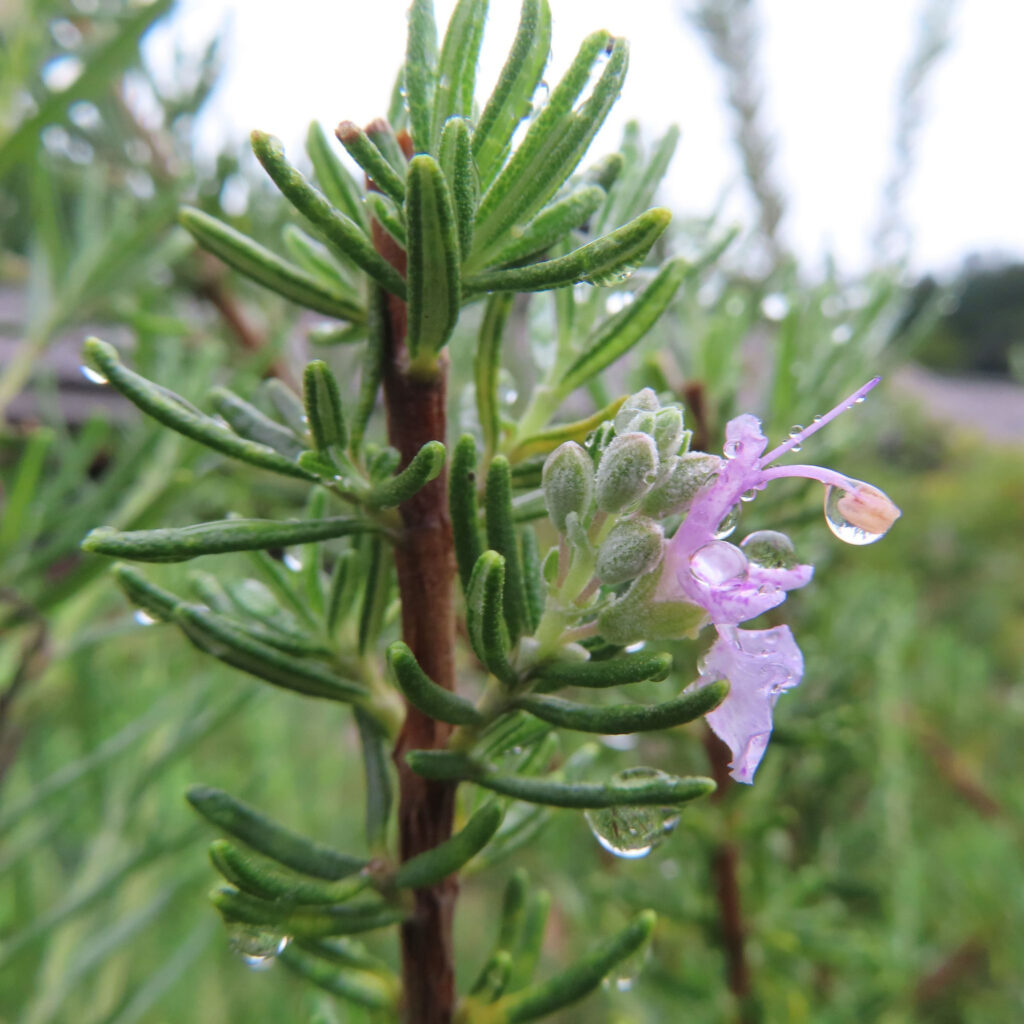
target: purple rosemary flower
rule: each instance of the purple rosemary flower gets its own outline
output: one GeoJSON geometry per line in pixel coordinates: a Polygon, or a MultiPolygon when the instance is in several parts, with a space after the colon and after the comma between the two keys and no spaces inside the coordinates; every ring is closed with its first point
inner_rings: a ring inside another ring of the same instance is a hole
{"type": "Polygon", "coordinates": [[[771,466],[780,456],[798,448],[812,434],[862,399],[881,379],[876,377],[826,414],[765,455],[767,440],[756,417],[744,414],[727,423],[723,462],[717,475],[696,494],[684,520],[666,547],[664,565],[656,597],[662,600],[684,600],[702,607],[719,634],[701,666],[701,675],[692,686],[698,688],[725,677],[730,683],[730,693],[719,707],[707,716],[708,724],[732,751],[731,775],[738,781],[751,784],[772,730],[772,711],[780,694],[801,682],[803,658],[787,626],[764,630],[740,630],[737,626],[784,602],[787,591],[806,585],[813,575],[812,565],[797,564],[787,537],[769,530],[751,534],[739,547],[724,540],[733,511],[744,495],[751,496],[772,480],[787,477],[805,477],[825,484],[825,517],[832,532],[847,543],[868,544],[881,538],[901,512],[879,489],[826,468],[807,465],[771,466]]]}

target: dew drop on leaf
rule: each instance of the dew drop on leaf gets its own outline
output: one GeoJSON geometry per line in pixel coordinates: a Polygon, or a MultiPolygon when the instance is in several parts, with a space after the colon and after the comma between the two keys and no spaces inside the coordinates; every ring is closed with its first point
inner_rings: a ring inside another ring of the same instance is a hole
{"type": "MultiPolygon", "coordinates": [[[[604,849],[616,856],[626,859],[638,859],[646,856],[679,824],[678,808],[650,806],[619,806],[585,811],[585,817],[592,833],[604,849]]],[[[610,781],[619,786],[644,786],[653,781],[671,779],[669,775],[657,769],[648,767],[633,767],[617,773],[610,781]]]]}
{"type": "Polygon", "coordinates": [[[141,626],[150,626],[157,622],[157,619],[143,609],[139,609],[134,612],[133,617],[136,623],[141,626]]]}
{"type": "Polygon", "coordinates": [[[97,371],[90,367],[84,364],[80,366],[80,373],[89,381],[98,385],[104,385],[108,383],[107,378],[97,371]]]}
{"type": "Polygon", "coordinates": [[[277,956],[286,948],[290,941],[290,936],[282,935],[257,925],[235,922],[228,926],[229,945],[232,950],[240,955],[243,960],[252,970],[261,971],[269,969],[273,964],[277,956]]]}

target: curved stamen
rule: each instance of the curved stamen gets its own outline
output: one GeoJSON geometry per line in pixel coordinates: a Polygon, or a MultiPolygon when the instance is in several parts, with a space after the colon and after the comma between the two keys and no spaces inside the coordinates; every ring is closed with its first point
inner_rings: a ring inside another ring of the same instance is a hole
{"type": "Polygon", "coordinates": [[[820,482],[825,485],[832,485],[848,491],[858,483],[845,475],[824,467],[797,464],[771,468],[758,473],[759,482],[765,482],[775,479],[790,477],[796,477],[812,479],[820,482]]]}
{"type": "Polygon", "coordinates": [[[782,455],[791,450],[841,414],[863,399],[881,380],[881,376],[876,376],[851,395],[828,412],[816,420],[808,427],[788,439],[759,460],[759,466],[763,467],[769,465],[782,455]]]}

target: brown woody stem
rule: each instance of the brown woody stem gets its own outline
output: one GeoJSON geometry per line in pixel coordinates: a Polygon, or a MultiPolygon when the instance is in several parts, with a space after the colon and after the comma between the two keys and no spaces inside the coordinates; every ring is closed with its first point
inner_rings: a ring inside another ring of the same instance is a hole
{"type": "MultiPolygon", "coordinates": [[[[430,678],[445,689],[454,690],[455,618],[453,592],[455,576],[454,542],[447,499],[446,471],[400,507],[404,533],[394,549],[401,603],[403,637],[430,678]]],[[[401,928],[405,1022],[409,1024],[451,1024],[455,998],[452,928],[458,881],[453,875],[437,885],[415,891],[415,913],[401,928]]],[[[403,468],[428,440],[446,441],[447,357],[442,353],[435,379],[413,379],[407,374],[406,307],[395,295],[384,297],[386,341],[383,357],[383,385],[389,443],[400,452],[403,468]]],[[[455,789],[454,784],[428,781],[410,772],[404,755],[412,749],[435,749],[445,745],[451,728],[409,706],[393,753],[399,779],[399,839],[401,860],[406,860],[441,843],[451,836],[455,789]]],[[[404,275],[405,254],[376,222],[372,223],[375,248],[404,275]]]]}

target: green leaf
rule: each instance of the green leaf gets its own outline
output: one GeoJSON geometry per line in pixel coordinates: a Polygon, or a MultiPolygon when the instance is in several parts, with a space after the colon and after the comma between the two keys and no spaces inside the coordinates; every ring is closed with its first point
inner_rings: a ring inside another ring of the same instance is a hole
{"type": "Polygon", "coordinates": [[[364,348],[360,371],[360,389],[355,411],[352,418],[350,448],[356,455],[361,451],[366,428],[375,408],[382,378],[388,342],[386,308],[388,297],[383,289],[371,283],[369,291],[367,344],[364,348]]]}
{"type": "Polygon", "coordinates": [[[489,550],[480,555],[474,568],[466,595],[466,614],[467,628],[474,651],[488,670],[508,685],[514,685],[517,676],[507,660],[508,634],[503,606],[503,594],[505,586],[505,560],[499,553],[489,550]]]}
{"type": "Polygon", "coordinates": [[[603,323],[589,340],[584,351],[567,369],[558,386],[560,395],[565,396],[594,377],[631,349],[661,317],[692,268],[683,259],[673,259],[666,263],[647,287],[635,297],[633,302],[603,323]]]}
{"type": "Polygon", "coordinates": [[[498,394],[501,363],[501,346],[506,324],[514,304],[514,295],[510,292],[497,292],[489,297],[481,323],[474,359],[475,396],[486,452],[493,453],[500,446],[500,408],[498,394]]]}
{"type": "Polygon", "coordinates": [[[449,751],[419,751],[409,751],[405,759],[414,772],[426,778],[441,781],[469,781],[503,795],[531,803],[573,809],[604,808],[616,806],[671,806],[687,802],[709,794],[716,789],[713,780],[701,777],[675,777],[654,780],[642,786],[625,786],[614,783],[571,783],[549,778],[527,778],[511,775],[502,775],[489,770],[482,763],[466,754],[449,751]]]}
{"type": "Polygon", "coordinates": [[[321,454],[328,453],[333,445],[343,450],[347,442],[347,434],[339,386],[333,373],[323,360],[315,360],[306,365],[303,378],[304,403],[309,427],[317,452],[321,454]]]}
{"type": "Polygon", "coordinates": [[[514,236],[497,242],[492,252],[482,254],[477,261],[478,265],[505,264],[519,261],[544,251],[573,230],[580,227],[600,208],[606,197],[605,191],[597,185],[587,185],[574,190],[564,197],[544,208],[529,224],[517,230],[514,236]]]}
{"type": "Polygon", "coordinates": [[[439,144],[439,163],[447,180],[454,207],[459,243],[460,256],[465,257],[471,250],[474,218],[479,197],[479,181],[472,155],[470,122],[462,118],[452,117],[444,125],[439,144]]]}
{"type": "Polygon", "coordinates": [[[321,125],[314,121],[309,126],[306,141],[306,152],[310,159],[317,182],[331,205],[344,214],[365,232],[370,229],[362,199],[362,190],[340,161],[321,125]]]}
{"type": "Polygon", "coordinates": [[[622,704],[593,706],[544,695],[526,695],[516,699],[516,706],[555,726],[606,735],[625,734],[666,729],[695,720],[718,706],[728,693],[728,684],[724,679],[708,686],[670,701],[653,705],[622,704]]]}
{"type": "Polygon", "coordinates": [[[306,447],[291,430],[265,414],[259,409],[226,388],[216,387],[210,393],[210,398],[217,411],[238,435],[273,449],[293,462],[306,447]]]}
{"type": "Polygon", "coordinates": [[[356,707],[355,716],[360,738],[364,771],[366,799],[365,827],[368,845],[373,849],[381,849],[384,845],[393,802],[390,771],[389,738],[379,722],[362,709],[356,707]]]}
{"type": "Polygon", "coordinates": [[[414,368],[419,363],[427,367],[433,366],[437,354],[447,341],[457,321],[461,299],[459,277],[460,256],[454,214],[443,173],[433,157],[418,154],[409,164],[406,197],[408,305],[408,345],[414,368]]]}
{"type": "Polygon", "coordinates": [[[222,887],[211,892],[211,899],[226,921],[269,926],[281,934],[304,938],[314,938],[354,934],[385,927],[402,922],[408,915],[403,909],[380,903],[309,906],[295,905],[287,902],[263,900],[231,888],[222,887]]]}
{"type": "Polygon", "coordinates": [[[430,718],[456,725],[480,725],[484,719],[471,702],[438,685],[422,670],[410,648],[401,641],[394,641],[387,650],[388,664],[400,688],[410,703],[430,718]]]}
{"type": "Polygon", "coordinates": [[[423,154],[432,152],[431,126],[436,82],[437,48],[437,33],[432,0],[414,0],[408,12],[408,29],[404,81],[411,136],[415,152],[423,154]]]}
{"type": "Polygon", "coordinates": [[[405,199],[405,183],[368,135],[353,122],[348,120],[340,122],[335,131],[335,135],[349,154],[362,169],[377,188],[401,206],[405,199]]]}
{"type": "Polygon", "coordinates": [[[263,132],[255,131],[251,134],[253,151],[271,178],[285,197],[320,233],[331,247],[360,267],[383,287],[401,298],[405,299],[405,282],[398,273],[373,247],[368,237],[358,224],[332,206],[323,195],[309,184],[299,171],[288,162],[279,140],[263,132]]]}
{"type": "Polygon", "coordinates": [[[541,955],[546,924],[551,904],[550,894],[544,889],[530,891],[520,938],[516,948],[507,987],[508,991],[515,991],[526,985],[533,976],[541,955]]]}
{"type": "Polygon", "coordinates": [[[510,462],[514,464],[532,456],[549,454],[566,441],[573,441],[582,445],[590,434],[606,421],[614,419],[615,415],[628,396],[621,396],[591,415],[583,419],[567,423],[561,423],[527,437],[517,443],[509,456],[510,462]]]}
{"type": "Polygon", "coordinates": [[[486,253],[516,225],[526,225],[564,183],[580,161],[618,96],[624,79],[628,60],[627,44],[603,31],[592,34],[584,41],[575,59],[531,125],[519,147],[486,192],[478,210],[470,265],[478,270],[477,253],[486,253]],[[606,57],[606,63],[587,100],[577,109],[574,104],[589,82],[595,65],[606,57]]]}
{"type": "Polygon", "coordinates": [[[477,459],[476,445],[472,434],[463,434],[453,452],[449,481],[449,504],[457,565],[463,592],[467,592],[474,567],[482,551],[479,527],[476,479],[477,459]]]}
{"type": "Polygon", "coordinates": [[[291,942],[277,957],[287,968],[318,987],[353,1004],[374,1011],[395,1011],[398,999],[398,987],[394,980],[377,972],[348,968],[339,969],[311,954],[303,947],[291,942]]]}
{"type": "Polygon", "coordinates": [[[173,617],[174,608],[180,602],[177,596],[153,584],[133,567],[118,563],[113,566],[112,572],[117,582],[131,601],[159,620],[168,621],[173,617]]]}
{"type": "MultiPolygon", "coordinates": [[[[296,225],[290,223],[285,225],[282,231],[282,239],[288,253],[298,266],[311,275],[321,280],[329,287],[347,295],[351,302],[359,304],[358,294],[350,280],[344,275],[339,262],[328,249],[296,225]]],[[[351,330],[359,325],[350,325],[346,330],[351,330]]]]}
{"type": "MultiPolygon", "coordinates": [[[[521,549],[527,617],[527,627],[526,632],[530,635],[534,634],[542,617],[546,602],[546,588],[543,576],[541,561],[536,532],[532,529],[527,529],[521,532],[521,549]]],[[[522,509],[517,505],[514,509],[514,515],[518,522],[522,509]]],[[[541,510],[536,514],[538,518],[544,514],[543,501],[541,501],[541,510]]]]}
{"type": "Polygon", "coordinates": [[[476,71],[488,8],[488,0],[459,0],[450,18],[441,48],[438,64],[431,139],[435,145],[451,117],[472,118],[476,71]]]}
{"type": "Polygon", "coordinates": [[[536,676],[546,690],[564,686],[577,686],[591,688],[603,688],[649,680],[664,680],[672,669],[672,659],[670,655],[639,652],[599,661],[573,662],[556,662],[543,665],[536,670],[536,676]]]}
{"type": "Polygon", "coordinates": [[[371,508],[390,508],[395,507],[408,500],[429,483],[438,477],[443,468],[446,454],[444,446],[440,441],[428,441],[417,453],[403,471],[395,476],[373,487],[364,498],[365,504],[371,508]]]}
{"type": "Polygon", "coordinates": [[[503,994],[508,984],[512,965],[512,955],[507,950],[498,948],[493,952],[485,963],[469,991],[468,1005],[475,1003],[491,1004],[503,994]]]}
{"type": "Polygon", "coordinates": [[[316,480],[313,476],[271,448],[242,438],[215,420],[202,414],[183,398],[127,369],[121,362],[114,347],[95,338],[88,338],[84,346],[85,357],[113,387],[144,412],[175,431],[225,454],[260,467],[305,480],[316,480]]]}
{"type": "Polygon", "coordinates": [[[253,636],[224,617],[201,606],[179,603],[174,609],[174,620],[194,645],[227,664],[246,672],[274,685],[307,696],[346,702],[365,700],[369,693],[363,686],[338,676],[318,661],[290,655],[253,636]]]}
{"type": "Polygon", "coordinates": [[[352,322],[363,322],[366,316],[365,310],[338,289],[329,287],[320,279],[283,259],[236,230],[198,209],[184,207],[179,214],[179,221],[201,246],[250,279],[291,301],[311,310],[352,322]]]}
{"type": "Polygon", "coordinates": [[[361,545],[364,552],[368,551],[368,556],[361,567],[366,575],[362,577],[360,590],[362,598],[359,616],[358,639],[358,652],[362,656],[375,647],[383,627],[384,619],[391,592],[391,581],[392,561],[379,538],[371,538],[368,544],[361,545]]]}
{"type": "Polygon", "coordinates": [[[374,221],[378,223],[396,243],[403,251],[408,243],[406,227],[402,216],[395,206],[392,200],[380,193],[369,192],[366,199],[367,207],[374,221]]]}
{"type": "Polygon", "coordinates": [[[480,808],[460,831],[439,845],[404,862],[395,874],[394,883],[398,888],[425,888],[433,885],[457,871],[486,846],[501,824],[503,813],[497,802],[492,801],[480,808]]]}
{"type": "Polygon", "coordinates": [[[121,532],[111,527],[99,527],[90,532],[82,543],[82,549],[89,552],[145,562],[178,562],[205,555],[248,550],[261,550],[315,542],[355,534],[380,531],[375,524],[354,517],[339,516],[317,520],[280,522],[273,520],[251,519],[229,519],[197,524],[185,527],[121,532]]]}
{"type": "Polygon", "coordinates": [[[187,791],[186,797],[195,810],[208,821],[253,849],[298,872],[331,881],[337,881],[362,870],[368,864],[365,860],[340,853],[324,845],[309,839],[264,816],[248,805],[221,790],[204,786],[194,786],[187,791]]]}
{"type": "Polygon", "coordinates": [[[551,39],[551,17],[547,0],[524,0],[516,35],[496,85],[478,121],[473,138],[473,151],[482,187],[489,185],[500,169],[516,127],[531,111],[533,96],[541,80],[549,55],[551,39]]]}
{"type": "Polygon", "coordinates": [[[284,900],[292,903],[313,904],[344,902],[367,888],[370,879],[363,875],[336,881],[328,881],[283,868],[273,859],[243,852],[226,840],[216,840],[209,848],[210,859],[217,871],[229,882],[243,892],[268,900],[284,900]]]}
{"type": "Polygon", "coordinates": [[[505,457],[499,455],[492,459],[487,478],[485,494],[486,521],[488,546],[504,558],[505,574],[503,597],[504,616],[508,627],[510,641],[513,645],[525,631],[527,620],[526,597],[521,560],[512,507],[512,493],[509,462],[505,457]]]}
{"type": "Polygon", "coordinates": [[[622,280],[641,264],[652,246],[671,220],[671,213],[662,207],[649,210],[622,227],[563,256],[517,268],[487,272],[467,277],[463,281],[464,292],[469,295],[481,292],[547,290],[581,282],[606,284],[622,280]]]}
{"type": "Polygon", "coordinates": [[[533,1020],[554,1012],[576,1001],[595,989],[612,969],[648,942],[655,926],[656,916],[652,910],[645,910],[635,917],[628,926],[611,939],[607,940],[580,961],[543,982],[503,998],[495,1007],[504,1013],[500,1018],[510,1024],[533,1020]]]}

